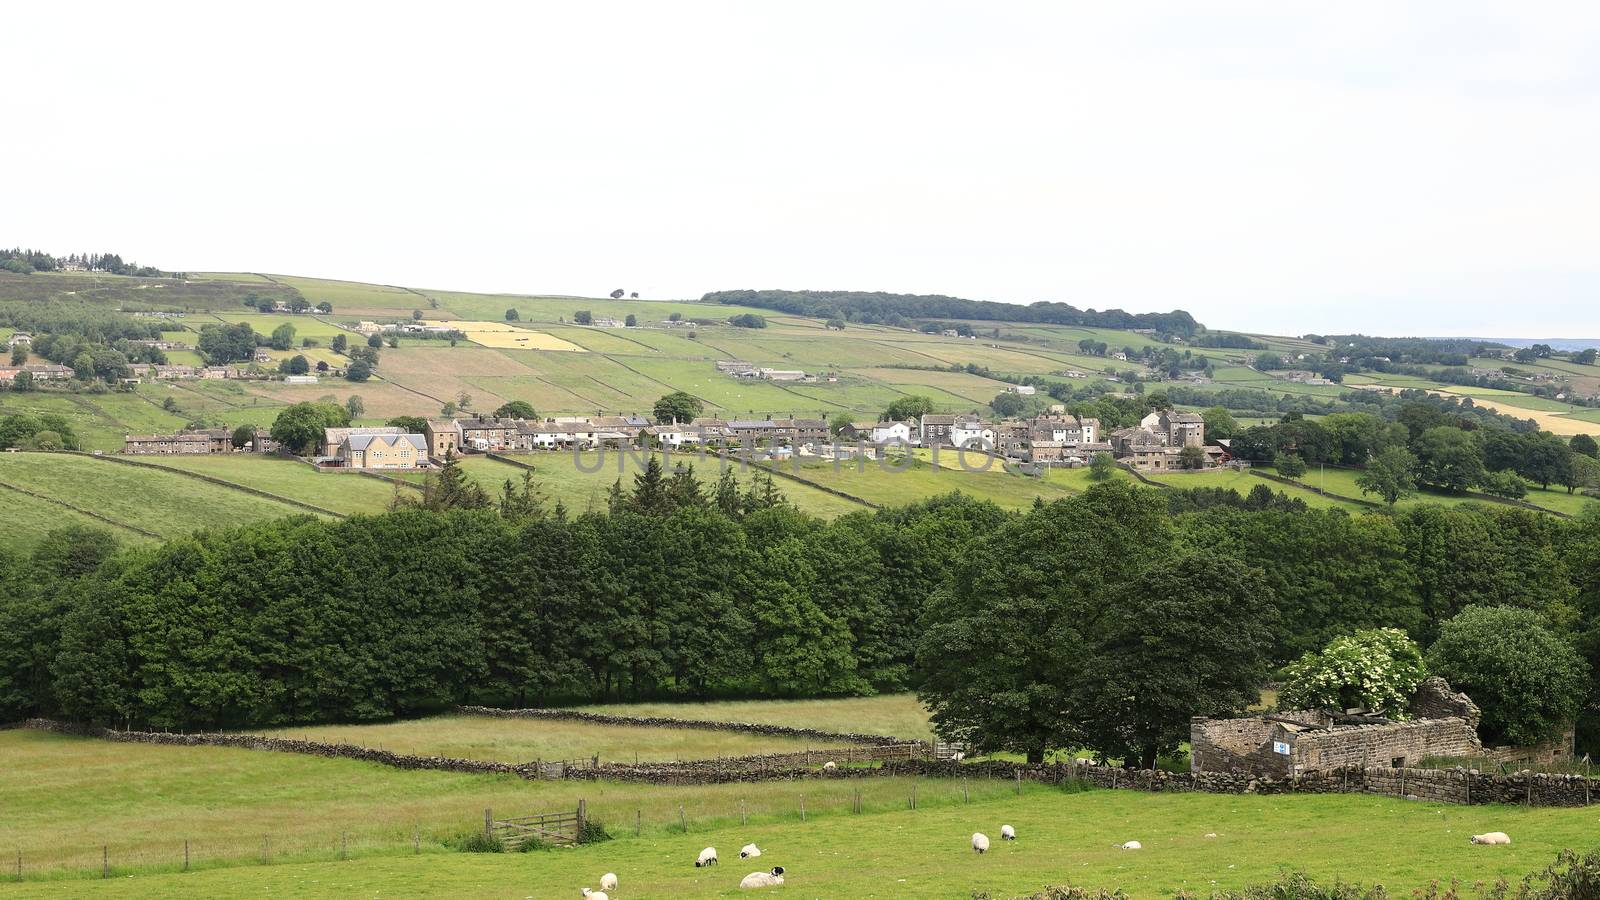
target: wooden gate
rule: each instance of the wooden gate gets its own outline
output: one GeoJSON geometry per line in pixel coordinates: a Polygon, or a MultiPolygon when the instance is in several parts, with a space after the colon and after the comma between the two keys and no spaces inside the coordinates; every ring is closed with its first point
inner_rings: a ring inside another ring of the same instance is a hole
{"type": "Polygon", "coordinates": [[[585,800],[580,800],[575,812],[546,813],[495,820],[491,809],[485,809],[485,834],[497,839],[509,850],[520,850],[525,843],[535,840],[552,845],[575,845],[581,842],[587,818],[585,800]]]}

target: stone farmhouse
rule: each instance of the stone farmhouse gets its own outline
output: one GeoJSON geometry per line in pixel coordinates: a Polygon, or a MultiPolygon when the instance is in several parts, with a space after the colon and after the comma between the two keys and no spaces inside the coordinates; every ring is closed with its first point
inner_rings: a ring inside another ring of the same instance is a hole
{"type": "Polygon", "coordinates": [[[394,434],[351,434],[344,437],[337,448],[336,455],[337,465],[343,468],[358,469],[414,469],[427,465],[428,442],[423,435],[412,433],[394,434]]]}
{"type": "Polygon", "coordinates": [[[1570,729],[1562,739],[1532,748],[1484,748],[1479,736],[1480,709],[1467,695],[1453,691],[1442,678],[1428,677],[1418,686],[1409,703],[1410,718],[1397,721],[1371,715],[1343,714],[1329,710],[1291,710],[1274,714],[1230,719],[1194,718],[1191,723],[1191,771],[1220,772],[1281,778],[1343,767],[1414,767],[1429,757],[1485,757],[1502,761],[1530,761],[1548,763],[1572,759],[1573,736],[1570,729]]]}
{"type": "Polygon", "coordinates": [[[125,435],[122,453],[130,455],[156,455],[230,453],[234,451],[231,430],[224,428],[197,431],[188,431],[169,434],[139,435],[125,435]]]}
{"type": "Polygon", "coordinates": [[[54,381],[69,381],[75,377],[75,371],[67,366],[56,364],[30,364],[19,366],[0,366],[0,382],[10,383],[18,374],[26,372],[35,380],[54,381]]]}

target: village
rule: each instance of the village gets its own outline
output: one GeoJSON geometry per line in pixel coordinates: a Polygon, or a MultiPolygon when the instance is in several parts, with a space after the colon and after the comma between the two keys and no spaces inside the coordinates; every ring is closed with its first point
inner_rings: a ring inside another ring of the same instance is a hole
{"type": "MultiPolygon", "coordinates": [[[[915,448],[950,449],[1027,466],[1076,468],[1089,465],[1098,454],[1106,454],[1128,469],[1155,472],[1202,469],[1237,463],[1229,454],[1225,441],[1206,443],[1204,418],[1195,413],[1161,410],[1150,413],[1137,426],[1104,433],[1097,418],[1070,416],[1059,403],[1042,416],[990,420],[975,414],[924,414],[918,418],[834,425],[821,418],[728,419],[708,417],[656,425],[642,415],[559,416],[539,419],[485,416],[428,418],[420,431],[396,425],[328,428],[311,462],[328,469],[424,469],[461,454],[638,448],[724,452],[753,459],[880,459],[885,453],[915,448]]],[[[271,452],[279,449],[263,428],[241,442],[226,428],[124,436],[123,455],[271,452]]]]}

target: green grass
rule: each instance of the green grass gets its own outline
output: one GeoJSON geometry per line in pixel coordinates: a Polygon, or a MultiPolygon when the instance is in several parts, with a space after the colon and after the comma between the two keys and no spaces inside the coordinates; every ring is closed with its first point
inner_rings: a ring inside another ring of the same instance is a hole
{"type": "MultiPolygon", "coordinates": [[[[1321,470],[1310,468],[1300,481],[1309,486],[1320,486],[1336,494],[1379,502],[1376,495],[1363,495],[1356,481],[1359,472],[1355,470],[1328,468],[1321,470]]],[[[1575,515],[1597,502],[1592,498],[1566,494],[1564,489],[1547,490],[1533,486],[1524,500],[1544,508],[1575,515]]],[[[1459,505],[1467,503],[1494,503],[1479,498],[1420,489],[1415,495],[1399,502],[1396,506],[1402,508],[1428,503],[1448,505],[1459,505]]],[[[1281,486],[1274,482],[1267,482],[1276,488],[1281,486]]],[[[1267,471],[1275,471],[1270,467],[1262,467],[1267,471]]]]}
{"type": "Polygon", "coordinates": [[[956,467],[954,450],[942,453],[940,466],[920,457],[913,460],[908,468],[898,471],[890,468],[890,462],[865,461],[863,469],[857,469],[857,462],[802,461],[797,468],[790,462],[774,463],[775,470],[793,473],[808,481],[838,490],[883,506],[905,505],[935,495],[957,491],[1010,508],[1021,508],[1032,503],[1036,495],[1050,501],[1076,492],[1059,481],[1007,473],[999,462],[981,454],[968,454],[969,465],[982,471],[968,471],[956,467]]]}
{"type": "MultiPolygon", "coordinates": [[[[70,526],[82,526],[111,531],[119,540],[133,544],[149,543],[153,540],[137,532],[112,526],[102,521],[49,501],[0,487],[0,508],[3,512],[4,527],[0,527],[0,547],[18,553],[29,553],[37,547],[49,531],[70,526]]],[[[0,460],[0,481],[7,480],[4,474],[4,460],[0,460]]]]}
{"type": "MultiPolygon", "coordinates": [[[[1353,512],[1363,511],[1362,505],[1327,497],[1312,490],[1286,485],[1233,469],[1214,469],[1190,472],[1147,473],[1147,478],[1174,488],[1229,488],[1242,495],[1247,495],[1258,485],[1264,485],[1276,493],[1282,493],[1292,498],[1304,500],[1311,508],[1338,508],[1353,512]]],[[[1330,482],[1326,487],[1335,493],[1360,498],[1359,488],[1351,494],[1330,482]]],[[[1317,472],[1311,471],[1303,481],[1308,484],[1317,485],[1317,472]]]]}
{"type": "Polygon", "coordinates": [[[0,453],[0,480],[92,511],[118,523],[135,526],[169,539],[201,528],[230,526],[258,520],[305,513],[301,508],[172,473],[82,456],[40,453],[0,453]]]}
{"type": "MultiPolygon", "coordinates": [[[[141,897],[171,896],[354,895],[571,897],[609,871],[619,875],[618,896],[645,898],[733,897],[743,874],[784,865],[788,892],[805,897],[965,897],[980,889],[1010,896],[1064,883],[1122,888],[1135,898],[1162,897],[1182,888],[1202,893],[1273,879],[1282,868],[1301,868],[1320,878],[1381,882],[1397,893],[1455,877],[1469,883],[1543,868],[1561,848],[1591,848],[1600,816],[1590,809],[1453,807],[1367,796],[1229,796],[1103,791],[1068,793],[1029,784],[1018,797],[1005,782],[971,782],[972,802],[962,804],[958,782],[927,780],[918,785],[918,809],[905,809],[906,783],[875,779],[665,790],[669,793],[713,793],[722,805],[688,807],[689,834],[661,826],[677,814],[671,803],[646,807],[643,835],[634,837],[627,809],[592,799],[611,788],[589,784],[591,815],[606,824],[617,839],[573,850],[525,854],[442,853],[430,839],[423,854],[412,855],[408,839],[386,852],[374,841],[366,857],[337,863],[339,823],[319,817],[330,809],[381,814],[406,839],[405,813],[426,815],[429,795],[459,810],[454,825],[466,831],[487,804],[507,813],[526,812],[508,797],[475,792],[456,777],[425,773],[379,773],[325,761],[273,760],[279,766],[328,768],[343,776],[317,780],[318,795],[299,771],[296,785],[266,791],[276,803],[256,807],[245,820],[196,812],[215,827],[318,826],[320,841],[307,833],[299,858],[275,866],[251,865],[186,874],[147,874],[98,880],[98,846],[72,857],[92,877],[71,883],[74,895],[141,897]],[[1510,847],[1473,847],[1468,834],[1501,829],[1514,836],[1510,847]],[[721,865],[697,870],[691,861],[703,845],[720,849],[721,865]],[[743,827],[733,813],[741,795],[764,807],[743,827]],[[847,790],[859,786],[868,796],[867,814],[847,813],[847,790]],[[992,836],[991,853],[972,853],[968,837],[979,829],[992,836]],[[736,848],[752,840],[765,851],[758,862],[739,862],[736,848]],[[1001,843],[996,837],[1001,822],[1016,826],[1018,841],[1001,843]],[[806,791],[807,821],[798,820],[798,790],[806,791]],[[1146,849],[1131,853],[1116,848],[1134,838],[1146,849]],[[391,792],[363,802],[361,789],[391,792]]],[[[148,826],[154,816],[149,804],[107,808],[106,793],[126,797],[127,790],[99,781],[91,792],[43,800],[55,818],[45,819],[31,805],[24,820],[71,844],[111,834],[126,840],[133,828],[56,829],[77,810],[92,809],[105,821],[148,826]]],[[[205,773],[205,786],[172,780],[174,774],[197,775],[191,768],[147,774],[179,795],[222,801],[222,784],[257,794],[258,766],[205,773]]],[[[175,834],[136,857],[117,843],[110,854],[114,867],[125,859],[164,860],[175,869],[181,841],[175,834]]],[[[18,897],[61,892],[63,883],[8,887],[18,897]]],[[[259,855],[261,836],[240,835],[240,852],[259,855]]],[[[159,821],[166,828],[199,823],[182,817],[159,821]]],[[[638,797],[662,789],[626,788],[638,797]]],[[[28,800],[42,788],[30,783],[28,800]]]]}
{"type": "Polygon", "coordinates": [[[141,461],[202,474],[344,514],[386,512],[395,491],[395,486],[382,480],[345,473],[320,473],[301,463],[276,457],[253,454],[141,456],[141,461]]]}
{"type": "Polygon", "coordinates": [[[577,721],[521,719],[462,715],[443,716],[380,724],[293,727],[262,732],[271,735],[382,748],[403,753],[520,763],[536,760],[567,760],[599,756],[600,762],[649,762],[801,751],[842,745],[825,741],[704,729],[651,729],[647,732],[633,726],[595,724],[577,721]]]}
{"type": "Polygon", "coordinates": [[[883,735],[907,739],[933,740],[928,713],[912,693],[866,697],[776,701],[752,701],[668,702],[590,705],[576,708],[617,715],[669,717],[687,719],[757,723],[810,728],[832,731],[883,735]]]}

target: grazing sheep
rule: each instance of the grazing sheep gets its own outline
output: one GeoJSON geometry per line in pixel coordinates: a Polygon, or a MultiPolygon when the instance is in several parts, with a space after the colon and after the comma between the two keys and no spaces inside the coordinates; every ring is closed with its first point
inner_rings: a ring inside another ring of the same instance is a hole
{"type": "Polygon", "coordinates": [[[739,884],[739,888],[760,888],[780,886],[784,884],[784,867],[778,866],[773,868],[768,872],[754,872],[744,877],[739,884]]]}
{"type": "Polygon", "coordinates": [[[1016,840],[1016,834],[1012,825],[1001,825],[1000,834],[1002,840],[1016,840]]]}
{"type": "Polygon", "coordinates": [[[955,751],[950,758],[954,762],[960,763],[964,760],[966,755],[964,751],[955,751]]]}
{"type": "Polygon", "coordinates": [[[755,843],[749,843],[740,849],[739,857],[742,859],[748,859],[760,857],[762,853],[755,843]]]}
{"type": "Polygon", "coordinates": [[[1121,845],[1121,849],[1126,850],[1137,850],[1142,849],[1142,845],[1139,841],[1135,840],[1133,841],[1129,841],[1121,845]]]}
{"type": "Polygon", "coordinates": [[[615,891],[618,887],[618,876],[614,873],[607,873],[600,879],[600,886],[602,891],[615,891]]]}
{"type": "Polygon", "coordinates": [[[981,833],[974,833],[971,838],[971,845],[975,852],[981,855],[988,851],[990,844],[989,839],[985,834],[981,833]]]}
{"type": "Polygon", "coordinates": [[[593,891],[588,888],[582,888],[582,896],[590,900],[609,900],[608,894],[601,892],[593,891]]]}
{"type": "Polygon", "coordinates": [[[833,771],[837,769],[836,763],[832,761],[828,761],[823,764],[822,769],[825,771],[833,771]]]}
{"type": "Polygon", "coordinates": [[[699,854],[695,863],[696,867],[708,866],[718,864],[718,856],[716,848],[712,847],[705,847],[699,854]]]}
{"type": "Polygon", "coordinates": [[[1204,835],[1204,838],[1209,839],[1214,839],[1218,837],[1217,833],[1211,832],[1213,833],[1208,833],[1204,835]]]}
{"type": "Polygon", "coordinates": [[[1489,845],[1509,845],[1511,842],[1509,836],[1502,832],[1492,832],[1484,834],[1470,836],[1470,843],[1474,844],[1489,845]]]}

